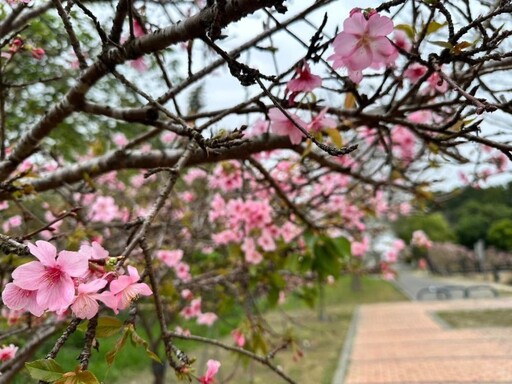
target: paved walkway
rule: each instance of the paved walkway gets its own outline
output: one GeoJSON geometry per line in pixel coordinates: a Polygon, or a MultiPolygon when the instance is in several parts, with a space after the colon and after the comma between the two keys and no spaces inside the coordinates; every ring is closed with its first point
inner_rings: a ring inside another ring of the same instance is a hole
{"type": "Polygon", "coordinates": [[[474,383],[512,383],[512,328],[460,329],[448,329],[431,314],[436,311],[445,310],[485,309],[512,308],[512,298],[484,300],[486,299],[430,302],[413,302],[367,305],[360,308],[357,317],[357,323],[348,364],[348,371],[344,380],[335,384],[399,384],[420,383],[425,384],[474,383]]]}
{"type": "MultiPolygon", "coordinates": [[[[472,299],[386,303],[361,306],[354,318],[333,384],[399,384],[512,383],[512,323],[510,328],[450,329],[434,314],[438,311],[452,310],[512,309],[512,297],[493,299],[472,299]]],[[[420,289],[433,285],[479,285],[483,283],[459,279],[434,278],[403,270],[397,282],[398,287],[413,300],[420,289]]],[[[495,289],[510,290],[510,287],[494,285],[495,289]]]]}

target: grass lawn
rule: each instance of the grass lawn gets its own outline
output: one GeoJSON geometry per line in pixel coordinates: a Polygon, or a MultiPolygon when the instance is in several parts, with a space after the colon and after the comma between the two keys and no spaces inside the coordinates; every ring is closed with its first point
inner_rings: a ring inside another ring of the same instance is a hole
{"type": "MultiPolygon", "coordinates": [[[[321,384],[330,382],[335,370],[339,356],[354,309],[358,304],[407,300],[391,283],[372,277],[362,277],[362,291],[353,293],[350,287],[350,277],[343,277],[333,285],[326,287],[324,296],[325,304],[325,320],[319,321],[316,309],[311,309],[299,298],[290,296],[285,304],[265,313],[265,318],[271,328],[277,332],[290,332],[296,341],[295,351],[283,351],[278,354],[274,362],[283,367],[284,371],[299,382],[321,384]],[[302,350],[304,356],[297,360],[296,349],[302,350]]],[[[126,384],[151,383],[150,360],[141,347],[135,347],[128,342],[118,355],[113,365],[109,368],[105,360],[105,354],[113,348],[119,336],[100,339],[99,352],[93,351],[90,368],[103,383],[121,383],[126,384]]],[[[218,382],[244,383],[279,383],[284,381],[273,372],[257,363],[241,360],[239,356],[214,347],[190,342],[183,342],[176,340],[176,344],[191,357],[197,358],[196,367],[198,376],[203,373],[208,359],[217,359],[222,362],[218,382]]],[[[76,357],[80,354],[84,333],[78,332],[72,336],[58,356],[57,361],[67,370],[72,370],[77,364],[76,357]]],[[[193,333],[215,338],[227,333],[222,329],[229,322],[229,330],[237,326],[234,319],[220,319],[216,328],[190,327],[193,333]]],[[[30,382],[29,377],[21,373],[13,384],[30,382]]],[[[168,370],[168,383],[176,383],[174,373],[168,370]]],[[[45,353],[52,347],[54,340],[41,350],[45,353]]],[[[224,336],[226,343],[232,344],[230,336],[224,336]]],[[[144,337],[142,329],[136,330],[144,337]]]]}
{"type": "Polygon", "coordinates": [[[512,327],[512,310],[508,309],[504,309],[502,310],[482,310],[460,311],[445,311],[437,312],[437,315],[449,325],[454,328],[467,328],[490,327],[512,327]]]}
{"type": "MultiPolygon", "coordinates": [[[[289,350],[279,352],[273,363],[281,366],[285,372],[300,383],[313,383],[317,384],[330,383],[335,371],[340,353],[354,310],[359,304],[407,300],[391,283],[371,277],[362,278],[362,292],[352,292],[350,286],[350,277],[345,277],[325,289],[326,320],[319,321],[317,311],[309,308],[298,298],[292,297],[282,306],[265,314],[266,321],[276,332],[291,331],[304,355],[301,359],[297,360],[295,351],[289,350]]],[[[196,367],[199,375],[204,372],[207,359],[216,359],[222,362],[218,383],[256,384],[260,383],[271,384],[285,382],[266,367],[255,362],[242,359],[237,355],[212,346],[186,343],[189,356],[197,358],[196,367]]],[[[149,377],[147,372],[128,379],[128,383],[141,383],[141,377],[149,377]]],[[[176,383],[173,372],[169,372],[167,383],[176,383]]],[[[231,339],[227,337],[226,342],[231,345],[231,339]]],[[[178,346],[184,345],[177,341],[178,346]]]]}

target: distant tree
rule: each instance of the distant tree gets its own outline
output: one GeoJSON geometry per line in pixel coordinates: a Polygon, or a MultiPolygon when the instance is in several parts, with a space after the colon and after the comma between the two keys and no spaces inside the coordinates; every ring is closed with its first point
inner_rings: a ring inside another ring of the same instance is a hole
{"type": "Polygon", "coordinates": [[[512,207],[503,204],[487,203],[475,200],[470,200],[457,210],[457,220],[455,226],[455,230],[459,243],[468,247],[472,247],[479,239],[486,239],[489,228],[496,222],[500,220],[512,217],[512,207]]]}
{"type": "Polygon", "coordinates": [[[442,211],[443,214],[449,222],[455,225],[459,219],[461,208],[469,202],[478,201],[479,205],[488,203],[504,205],[512,208],[512,183],[508,183],[508,184],[486,188],[476,188],[470,187],[462,189],[458,188],[450,192],[447,196],[446,193],[438,194],[436,199],[437,201],[442,200],[442,203],[439,203],[435,206],[431,208],[435,211],[442,211]]]}
{"type": "Polygon", "coordinates": [[[499,249],[507,251],[512,251],[512,219],[504,219],[494,223],[488,230],[486,239],[489,245],[492,245],[499,249]]]}
{"type": "Polygon", "coordinates": [[[431,240],[435,242],[443,242],[454,241],[456,240],[456,236],[445,217],[440,213],[432,213],[434,214],[415,215],[401,218],[394,223],[393,228],[397,236],[409,244],[411,240],[413,232],[420,230],[424,231],[431,240]]]}

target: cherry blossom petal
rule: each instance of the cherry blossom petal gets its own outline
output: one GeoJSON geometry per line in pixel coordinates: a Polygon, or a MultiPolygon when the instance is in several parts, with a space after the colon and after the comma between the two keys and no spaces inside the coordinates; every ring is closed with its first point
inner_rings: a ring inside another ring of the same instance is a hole
{"type": "Polygon", "coordinates": [[[78,293],[95,293],[106,286],[108,282],[106,281],[108,280],[101,279],[97,279],[90,282],[84,284],[80,284],[77,289],[78,293]]]}
{"type": "Polygon", "coordinates": [[[378,14],[374,14],[369,18],[367,26],[368,26],[368,31],[369,35],[374,36],[385,36],[393,32],[393,23],[390,18],[378,14]]]}
{"type": "Polygon", "coordinates": [[[44,308],[48,308],[51,311],[58,311],[67,309],[74,299],[75,290],[73,281],[67,274],[61,274],[59,278],[45,281],[45,284],[37,292],[37,304],[44,308]]]}
{"type": "Polygon", "coordinates": [[[345,20],[343,25],[344,27],[344,31],[349,34],[356,35],[362,35],[366,33],[367,29],[368,22],[362,13],[355,13],[350,17],[345,20]]]}
{"type": "Polygon", "coordinates": [[[36,290],[40,288],[44,281],[44,276],[46,272],[46,269],[41,262],[33,261],[28,263],[24,264],[17,268],[13,271],[12,276],[16,285],[21,288],[28,290],[36,290]]]}
{"type": "Polygon", "coordinates": [[[57,260],[57,264],[61,267],[61,270],[73,277],[78,277],[82,276],[88,272],[88,259],[79,253],[78,252],[64,251],[66,250],[60,252],[57,260]]]}
{"type": "Polygon", "coordinates": [[[359,46],[352,54],[351,56],[344,59],[347,66],[350,70],[361,70],[370,66],[373,60],[372,50],[367,46],[359,46]]]}
{"type": "Polygon", "coordinates": [[[101,294],[95,295],[91,295],[92,298],[102,301],[105,305],[113,310],[116,314],[119,313],[119,296],[115,295],[111,292],[109,291],[105,291],[107,292],[102,292],[101,294]]]}
{"type": "Polygon", "coordinates": [[[372,44],[373,61],[383,63],[394,62],[398,53],[396,49],[386,37],[377,37],[372,44]]]}
{"type": "Polygon", "coordinates": [[[35,245],[30,243],[27,244],[31,254],[38,258],[41,263],[45,266],[51,267],[56,265],[56,261],[57,251],[54,245],[50,243],[45,241],[40,240],[36,241],[35,245]]]}
{"type": "Polygon", "coordinates": [[[97,314],[99,309],[99,305],[96,300],[95,300],[88,295],[79,295],[71,306],[71,309],[75,316],[82,319],[90,319],[97,314]]]}
{"type": "Polygon", "coordinates": [[[352,34],[349,34],[345,32],[340,32],[336,37],[333,42],[333,46],[337,55],[344,57],[351,55],[357,48],[360,43],[361,39],[356,36],[352,34]]]}
{"type": "Polygon", "coordinates": [[[131,266],[129,266],[127,267],[129,275],[131,278],[133,282],[137,282],[140,278],[138,271],[135,267],[131,266]]]}
{"type": "Polygon", "coordinates": [[[137,284],[131,284],[128,288],[124,289],[119,300],[119,309],[124,309],[128,307],[134,299],[135,299],[139,296],[151,296],[152,292],[148,285],[144,283],[139,283],[137,284]]]}
{"type": "Polygon", "coordinates": [[[119,276],[119,278],[115,280],[110,283],[110,291],[114,294],[116,294],[122,291],[126,288],[131,284],[133,283],[132,279],[130,276],[122,275],[124,276],[119,276]]]}

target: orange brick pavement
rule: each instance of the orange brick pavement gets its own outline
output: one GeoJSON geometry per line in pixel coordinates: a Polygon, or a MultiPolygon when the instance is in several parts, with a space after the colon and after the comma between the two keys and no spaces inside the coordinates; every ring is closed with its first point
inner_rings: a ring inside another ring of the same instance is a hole
{"type": "Polygon", "coordinates": [[[431,313],[442,310],[491,309],[512,308],[512,299],[491,299],[432,302],[414,302],[368,305],[360,307],[355,337],[353,342],[345,384],[396,384],[421,383],[425,384],[476,383],[512,383],[512,328],[446,329],[431,313]]]}

